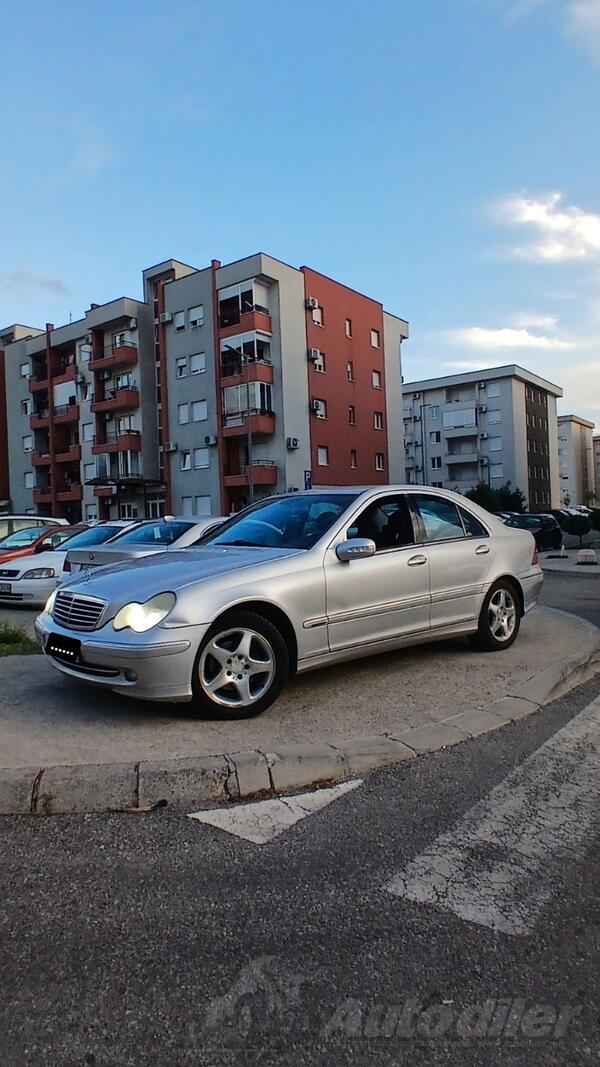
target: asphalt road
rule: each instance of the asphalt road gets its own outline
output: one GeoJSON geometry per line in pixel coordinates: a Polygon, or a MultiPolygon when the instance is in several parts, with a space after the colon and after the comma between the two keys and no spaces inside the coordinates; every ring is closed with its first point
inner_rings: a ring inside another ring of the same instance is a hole
{"type": "Polygon", "coordinates": [[[165,808],[149,814],[2,820],[2,861],[0,865],[0,973],[4,991],[0,1005],[0,1062],[9,1065],[205,1065],[250,1063],[304,1065],[361,1064],[555,1065],[597,1063],[600,1050],[600,905],[597,889],[600,878],[596,763],[600,747],[577,731],[600,687],[598,678],[534,716],[481,739],[371,775],[360,786],[261,847],[165,808]],[[447,835],[457,841],[455,861],[469,873],[457,907],[392,894],[388,888],[432,850],[444,877],[452,867],[447,835]],[[495,883],[496,905],[527,918],[523,932],[511,934],[461,915],[490,883],[495,883]],[[495,846],[490,821],[501,819],[513,851],[495,846]],[[540,810],[518,776],[531,786],[536,774],[540,810]],[[553,750],[540,766],[539,749],[552,737],[553,750]],[[508,805],[498,798],[508,778],[508,805]]]}

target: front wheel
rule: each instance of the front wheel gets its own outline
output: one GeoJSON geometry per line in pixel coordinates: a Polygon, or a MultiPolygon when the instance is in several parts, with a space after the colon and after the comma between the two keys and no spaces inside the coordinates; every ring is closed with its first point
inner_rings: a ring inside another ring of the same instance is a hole
{"type": "Polygon", "coordinates": [[[509,582],[500,581],[490,589],[484,601],[479,618],[478,630],[471,638],[472,643],[478,648],[488,651],[499,651],[510,647],[517,637],[520,627],[521,618],[518,597],[514,586],[509,582]]]}
{"type": "Polygon", "coordinates": [[[281,633],[264,617],[249,611],[240,610],[231,612],[213,625],[204,638],[195,661],[192,681],[193,701],[198,713],[210,718],[241,719],[256,716],[268,708],[277,698],[289,676],[289,652],[281,633]]]}

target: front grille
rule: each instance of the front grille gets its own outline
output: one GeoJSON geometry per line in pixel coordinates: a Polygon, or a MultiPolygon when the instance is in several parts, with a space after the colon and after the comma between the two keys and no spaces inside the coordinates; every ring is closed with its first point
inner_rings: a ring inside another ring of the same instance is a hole
{"type": "Polygon", "coordinates": [[[14,578],[19,576],[19,570],[13,569],[0,569],[0,578],[14,578]]]}
{"type": "Polygon", "coordinates": [[[90,631],[96,628],[106,607],[106,601],[92,597],[75,594],[65,591],[60,591],[57,595],[52,614],[57,623],[69,629],[90,631]]]}

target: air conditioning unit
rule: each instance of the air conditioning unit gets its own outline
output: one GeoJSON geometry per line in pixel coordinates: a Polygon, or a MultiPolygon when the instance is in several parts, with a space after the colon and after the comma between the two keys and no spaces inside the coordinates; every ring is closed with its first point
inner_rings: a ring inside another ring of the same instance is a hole
{"type": "Polygon", "coordinates": [[[309,361],[315,363],[319,361],[321,356],[321,352],[318,348],[314,348],[310,347],[312,348],[308,348],[307,353],[309,361]]]}
{"type": "Polygon", "coordinates": [[[488,412],[487,411],[487,405],[484,404],[479,407],[479,411],[482,413],[488,412]]]}
{"type": "Polygon", "coordinates": [[[419,392],[415,392],[413,395],[413,399],[416,400],[421,399],[421,393],[419,392]]]}
{"type": "Polygon", "coordinates": [[[128,329],[133,330],[137,329],[138,324],[138,320],[135,317],[130,319],[128,329]]]}
{"type": "Polygon", "coordinates": [[[163,451],[166,453],[173,453],[177,451],[178,447],[177,443],[173,442],[166,442],[163,447],[163,451]]]}
{"type": "Polygon", "coordinates": [[[84,340],[86,344],[92,344],[93,338],[93,337],[92,333],[88,333],[87,335],[86,333],[84,340]]]}
{"type": "Polygon", "coordinates": [[[423,469],[421,465],[417,465],[416,464],[415,469],[418,472],[423,470],[421,469],[423,469]]]}
{"type": "Polygon", "coordinates": [[[479,463],[483,466],[487,466],[489,462],[488,458],[486,457],[480,457],[479,463]]]}
{"type": "Polygon", "coordinates": [[[414,415],[413,417],[415,422],[420,422],[421,420],[421,415],[414,415]]]}
{"type": "Polygon", "coordinates": [[[209,446],[213,446],[217,445],[218,441],[217,436],[213,434],[205,435],[204,441],[205,445],[209,446]]]}
{"type": "Polygon", "coordinates": [[[317,309],[319,305],[317,297],[307,297],[305,301],[305,308],[308,310],[312,310],[317,309]]]}
{"type": "Polygon", "coordinates": [[[480,381],[478,384],[479,389],[484,389],[486,385],[485,381],[480,381]]]}
{"type": "Polygon", "coordinates": [[[286,442],[286,446],[289,451],[296,450],[299,446],[299,442],[298,438],[294,437],[287,437],[286,442]]]}
{"type": "Polygon", "coordinates": [[[33,452],[33,448],[31,447],[27,447],[23,450],[25,454],[30,454],[33,452]]]}
{"type": "Polygon", "coordinates": [[[481,440],[485,440],[488,439],[488,435],[489,436],[487,432],[481,432],[479,435],[479,436],[481,440]]]}
{"type": "Polygon", "coordinates": [[[169,323],[173,321],[173,316],[171,312],[164,312],[160,314],[160,323],[165,324],[169,323]]]}

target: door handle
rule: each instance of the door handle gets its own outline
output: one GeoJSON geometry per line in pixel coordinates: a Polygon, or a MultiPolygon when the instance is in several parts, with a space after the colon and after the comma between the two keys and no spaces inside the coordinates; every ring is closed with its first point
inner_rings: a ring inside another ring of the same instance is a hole
{"type": "Polygon", "coordinates": [[[479,545],[475,551],[477,555],[482,555],[487,554],[491,551],[489,545],[479,545]]]}
{"type": "Polygon", "coordinates": [[[419,566],[427,563],[427,556],[421,555],[416,555],[410,558],[409,558],[407,562],[408,566],[419,566]]]}

